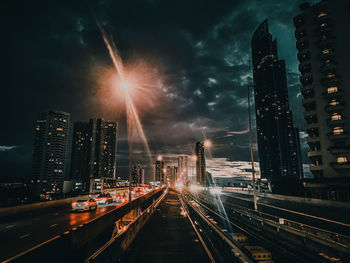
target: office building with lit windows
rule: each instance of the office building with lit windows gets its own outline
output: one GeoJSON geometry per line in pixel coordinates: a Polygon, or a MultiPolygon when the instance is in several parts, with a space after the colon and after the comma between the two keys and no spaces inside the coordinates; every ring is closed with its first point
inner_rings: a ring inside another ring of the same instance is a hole
{"type": "Polygon", "coordinates": [[[44,199],[49,199],[62,194],[65,171],[65,166],[69,126],[70,114],[62,111],[48,110],[50,111],[39,113],[36,121],[34,133],[34,143],[32,169],[31,186],[30,184],[31,191],[34,196],[39,196],[44,199]]]}
{"type": "Polygon", "coordinates": [[[267,179],[273,193],[294,195],[299,194],[300,188],[300,179],[303,175],[300,153],[298,130],[294,128],[292,113],[289,107],[288,93],[285,61],[278,58],[277,49],[277,42],[269,32],[267,19],[255,30],[251,42],[254,88],[257,134],[259,161],[261,172],[261,177],[267,179]]]}
{"type": "Polygon", "coordinates": [[[309,136],[307,142],[310,148],[308,156],[312,163],[310,169],[314,178],[304,180],[304,186],[307,196],[317,198],[336,200],[350,200],[350,141],[349,136],[350,124],[346,117],[350,117],[350,40],[349,29],[350,25],[349,14],[350,2],[345,0],[321,1],[311,6],[307,3],[300,5],[301,13],[294,18],[296,45],[298,52],[300,79],[302,85],[303,105],[305,109],[304,116],[307,123],[306,130],[309,136]]]}

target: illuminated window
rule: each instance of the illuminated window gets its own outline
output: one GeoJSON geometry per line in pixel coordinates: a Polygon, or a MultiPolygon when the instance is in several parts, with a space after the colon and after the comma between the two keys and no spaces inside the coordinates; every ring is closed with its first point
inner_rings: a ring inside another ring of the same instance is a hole
{"type": "Polygon", "coordinates": [[[341,164],[346,163],[348,163],[348,160],[346,156],[338,156],[336,159],[337,163],[341,164]]]}
{"type": "Polygon", "coordinates": [[[331,53],[331,50],[329,49],[324,49],[323,51],[322,49],[322,54],[327,54],[331,53]]]}
{"type": "Polygon", "coordinates": [[[327,27],[327,23],[323,23],[319,26],[322,28],[323,28],[327,27]]]}
{"type": "Polygon", "coordinates": [[[331,120],[335,121],[336,120],[341,120],[342,119],[341,114],[337,113],[333,113],[331,117],[331,120]]]}
{"type": "Polygon", "coordinates": [[[338,127],[334,127],[333,130],[333,134],[336,135],[343,134],[344,132],[344,131],[343,127],[339,126],[338,127]]]}
{"type": "Polygon", "coordinates": [[[328,73],[327,76],[327,78],[335,78],[335,74],[333,73],[328,73]]]}
{"type": "Polygon", "coordinates": [[[339,101],[335,100],[337,99],[332,99],[329,103],[330,106],[335,106],[339,104],[339,101]]]}
{"type": "Polygon", "coordinates": [[[336,86],[331,86],[333,87],[329,87],[327,90],[328,95],[329,94],[338,92],[338,87],[336,86]]]}
{"type": "Polygon", "coordinates": [[[61,128],[57,128],[57,131],[63,131],[63,129],[61,128]]]}
{"type": "Polygon", "coordinates": [[[327,13],[323,12],[321,13],[320,13],[316,16],[319,18],[321,18],[327,16],[327,13]]]}

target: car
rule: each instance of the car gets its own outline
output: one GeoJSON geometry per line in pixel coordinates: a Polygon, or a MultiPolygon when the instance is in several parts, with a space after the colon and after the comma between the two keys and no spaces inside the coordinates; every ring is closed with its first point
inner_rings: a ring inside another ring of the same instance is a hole
{"type": "Polygon", "coordinates": [[[94,199],[90,198],[88,199],[83,199],[75,201],[72,204],[72,209],[73,211],[77,211],[96,210],[97,208],[97,203],[94,199]]]}
{"type": "Polygon", "coordinates": [[[97,198],[95,199],[98,205],[99,204],[108,204],[113,202],[113,199],[109,193],[105,193],[107,194],[99,194],[97,198]]]}

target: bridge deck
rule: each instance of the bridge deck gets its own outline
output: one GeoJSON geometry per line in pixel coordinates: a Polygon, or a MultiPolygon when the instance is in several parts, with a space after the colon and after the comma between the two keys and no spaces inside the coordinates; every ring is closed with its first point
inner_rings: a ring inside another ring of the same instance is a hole
{"type": "Polygon", "coordinates": [[[175,192],[170,191],[152,217],[139,233],[120,261],[124,262],[209,262],[207,255],[187,218],[183,213],[181,205],[175,192]]]}

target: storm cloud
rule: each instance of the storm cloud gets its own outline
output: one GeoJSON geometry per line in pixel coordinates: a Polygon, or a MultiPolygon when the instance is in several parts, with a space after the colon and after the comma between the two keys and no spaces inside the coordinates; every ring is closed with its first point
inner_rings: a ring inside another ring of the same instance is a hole
{"type": "MultiPolygon", "coordinates": [[[[269,19],[270,31],[278,39],[279,58],[286,59],[290,102],[296,126],[303,128],[303,121],[293,24],[292,19],[299,12],[298,7],[301,1],[288,0],[284,1],[271,0],[233,1],[164,1],[160,0],[126,1],[101,0],[97,1],[26,1],[9,3],[3,6],[1,48],[3,57],[1,65],[2,81],[0,146],[7,151],[1,150],[1,177],[30,177],[30,167],[34,124],[37,113],[47,109],[56,109],[71,113],[71,122],[97,117],[120,121],[120,129],[118,153],[120,168],[127,165],[127,152],[125,119],[123,110],[108,106],[108,99],[102,98],[99,92],[99,81],[105,70],[113,67],[96,23],[96,19],[113,38],[124,62],[146,61],[160,78],[159,84],[153,92],[159,94],[151,107],[138,109],[153,154],[193,154],[195,141],[207,137],[213,141],[212,153],[214,157],[232,160],[249,160],[249,142],[247,110],[247,87],[252,81],[250,39],[257,26],[265,19],[269,19]]],[[[140,151],[140,161],[142,161],[142,145],[135,145],[140,151]]]]}

